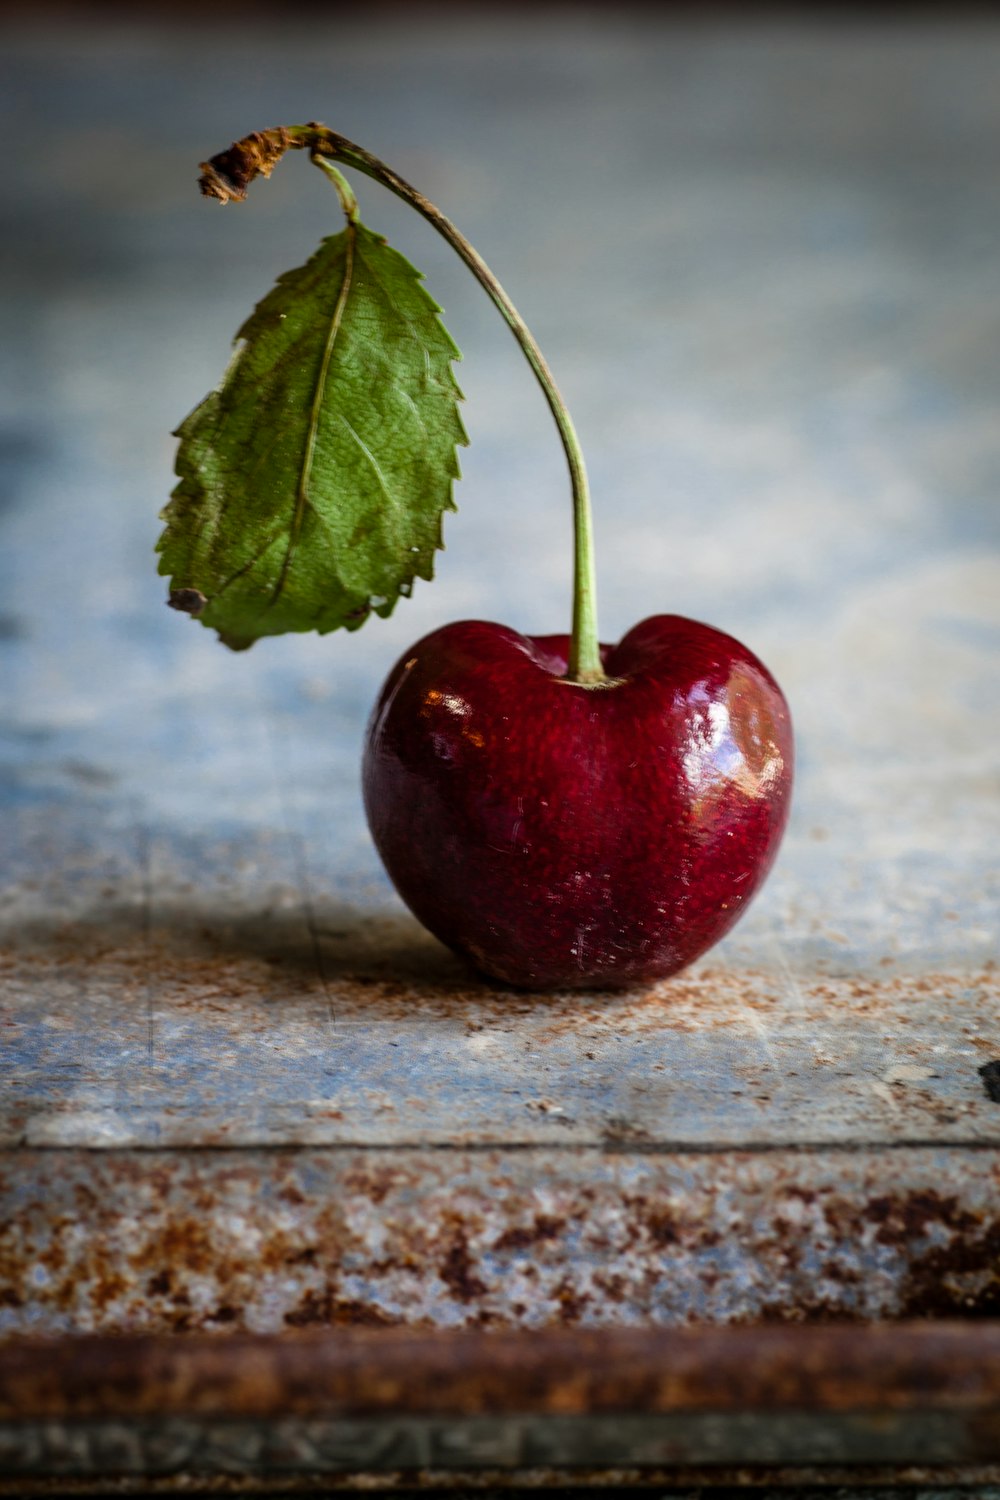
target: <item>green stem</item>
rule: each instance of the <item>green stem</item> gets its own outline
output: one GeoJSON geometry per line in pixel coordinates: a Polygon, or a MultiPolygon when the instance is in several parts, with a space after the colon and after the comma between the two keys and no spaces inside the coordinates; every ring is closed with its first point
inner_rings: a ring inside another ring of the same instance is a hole
{"type": "Polygon", "coordinates": [[[314,151],[311,155],[311,161],[326,172],[331,179],[339,197],[342,209],[349,224],[354,225],[359,221],[359,207],[355,196],[348,182],[329,159],[314,151]]]}
{"type": "Polygon", "coordinates": [[[261,132],[238,142],[203,166],[202,191],[225,200],[244,198],[247,185],[259,174],[267,175],[287,149],[309,149],[313,161],[333,174],[348,218],[354,218],[347,205],[355,202],[347,184],[332,165],[333,160],[360,171],[397,195],[424,217],[457,252],[495,305],[519,344],[545,396],[557,426],[570,473],[574,524],[573,624],[567,679],[585,685],[606,680],[600,656],[596,613],[593,529],[587,476],[579,441],[568,411],[539,346],[499,282],[476,251],[449,219],[433,204],[383,162],[348,139],[317,123],[261,132]]]}

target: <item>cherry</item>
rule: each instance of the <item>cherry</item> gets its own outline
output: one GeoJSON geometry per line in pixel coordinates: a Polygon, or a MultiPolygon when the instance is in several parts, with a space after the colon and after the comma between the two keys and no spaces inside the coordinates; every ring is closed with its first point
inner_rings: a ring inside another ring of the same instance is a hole
{"type": "Polygon", "coordinates": [[[494,979],[524,987],[608,987],[668,976],[701,955],[733,925],[768,874],[788,816],[793,756],[790,716],[781,691],[763,665],[738,641],[706,625],[666,614],[634,626],[617,647],[600,647],[605,680],[589,685],[567,680],[569,637],[525,637],[501,625],[471,620],[446,626],[414,645],[390,674],[369,724],[363,767],[365,803],[372,835],[391,879],[407,905],[430,931],[494,979]]]}
{"type": "MultiPolygon", "coordinates": [[[[789,811],[793,754],[790,718],[781,690],[761,663],[740,642],[710,627],[669,614],[647,619],[613,648],[599,643],[593,534],[587,470],[572,419],[536,341],[482,257],[439,209],[376,156],[317,122],[254,133],[203,165],[202,190],[224,202],[239,198],[289,150],[303,149],[334,183],[347,221],[333,316],[298,272],[281,279],[281,307],[293,307],[295,328],[321,312],[320,337],[276,406],[278,436],[259,456],[246,447],[247,413],[223,387],[194,412],[173,519],[189,531],[181,552],[185,570],[169,601],[211,622],[195,563],[221,579],[220,595],[258,564],[261,572],[224,639],[238,648],[277,628],[271,608],[286,587],[280,629],[356,627],[370,612],[389,613],[398,594],[430,571],[409,536],[433,537],[457,470],[453,446],[464,437],[454,410],[453,346],[444,331],[401,311],[392,292],[400,257],[357,272],[353,247],[361,230],[356,197],[335,162],[375,179],[421,214],[451,245],[484,289],[520,346],[551,410],[567,462],[573,517],[572,630],[568,636],[526,637],[500,625],[470,620],[437,630],[408,651],[388,678],[369,725],[363,767],[366,810],[375,843],[402,898],[433,933],[501,983],[528,987],[621,985],[664,977],[696,959],[729,930],[762,883],[774,859],[789,811]],[[362,288],[370,298],[356,343],[335,359],[351,299],[362,288]],[[360,402],[364,431],[393,458],[393,485],[348,418],[360,402]],[[252,517],[229,538],[223,523],[232,483],[237,503],[253,497],[252,517]],[[333,465],[325,434],[330,423],[353,434],[349,464],[333,465]],[[348,492],[359,452],[367,463],[362,505],[348,492]],[[360,603],[339,618],[327,605],[346,593],[360,603]],[[434,398],[425,421],[416,399],[434,398]],[[292,589],[289,572],[293,557],[301,567],[292,589]],[[239,420],[219,437],[232,409],[239,420]]],[[[267,299],[241,332],[248,339],[273,331],[267,299]]]]}

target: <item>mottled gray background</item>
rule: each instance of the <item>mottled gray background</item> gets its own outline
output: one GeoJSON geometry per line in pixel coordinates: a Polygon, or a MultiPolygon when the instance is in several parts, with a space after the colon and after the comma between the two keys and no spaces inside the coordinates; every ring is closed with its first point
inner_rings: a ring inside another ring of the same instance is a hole
{"type": "Polygon", "coordinates": [[[512,340],[461,266],[427,226],[369,182],[357,183],[365,217],[421,266],[467,359],[460,371],[471,443],[436,582],[355,637],[270,639],[239,659],[164,605],[150,554],[172,473],[171,428],[220,376],[237,323],[281,270],[304,259],[337,220],[336,201],[304,158],[291,159],[241,207],[224,211],[197,197],[196,162],[252,128],[319,117],[384,156],[446,209],[487,257],[534,329],[569,400],[589,458],[597,515],[602,633],[611,640],[649,612],[685,611],[745,638],[783,682],[797,721],[802,769],[793,826],[770,887],[723,952],[757,961],[781,945],[793,958],[975,960],[991,950],[996,925],[995,824],[998,489],[1000,485],[1000,30],[992,20],[688,19],[570,9],[512,19],[491,10],[235,24],[67,18],[59,29],[6,22],[0,74],[5,163],[0,250],[0,426],[3,772],[13,803],[104,797],[106,817],[182,832],[303,822],[323,872],[381,907],[392,902],[360,819],[356,772],[363,721],[385,671],[413,638],[449,619],[476,614],[544,633],[568,621],[568,490],[550,418],[512,340]]]}
{"type": "Polygon", "coordinates": [[[366,21],[313,12],[284,24],[208,17],[171,24],[68,12],[59,28],[4,22],[0,93],[5,148],[0,249],[0,742],[8,935],[55,931],[71,912],[105,938],[244,921],[243,947],[313,944],[317,964],[433,953],[390,891],[364,828],[356,775],[364,721],[384,672],[414,638],[448,619],[477,614],[539,632],[568,624],[569,492],[551,419],[509,334],[444,242],[376,184],[357,181],[365,217],[422,267],[462,349],[469,446],[436,582],[354,636],[279,637],[237,656],[164,603],[151,552],[171,480],[172,428],[221,374],[237,324],[280,271],[301,261],[337,222],[337,200],[304,157],[292,157],[239,208],[199,199],[195,163],[249,129],[319,117],[386,157],[464,226],[534,327],[577,418],[595,485],[603,636],[612,640],[647,613],[677,609],[734,631],[769,662],[794,706],[801,764],[793,825],[766,893],[710,963],[799,976],[976,971],[996,953],[1000,423],[1000,27],[993,21],[722,18],[714,23],[569,8],[511,20],[500,12],[376,13],[366,21]]]}
{"type": "Polygon", "coordinates": [[[174,21],[64,11],[58,24],[5,18],[0,51],[0,1020],[0,1335],[257,1330],[370,1321],[436,1328],[997,1316],[1000,1105],[981,1068],[1000,1059],[996,956],[1000,449],[1000,22],[986,18],[721,15],[704,21],[648,11],[377,10],[357,19],[316,7],[289,20],[208,10],[174,21]],[[373,183],[356,182],[366,219],[422,268],[461,348],[470,446],[436,582],[354,636],[274,638],[237,657],[165,603],[151,553],[172,479],[172,428],[217,380],[247,309],[339,223],[335,195],[301,156],[225,211],[197,195],[197,163],[248,130],[318,117],[384,157],[440,204],[483,252],[536,332],[574,411],[594,481],[604,638],[657,611],[684,611],[743,637],[783,682],[796,719],[801,767],[791,828],[771,881],[739,929],[687,975],[630,995],[518,997],[483,983],[417,929],[382,875],[361,817],[358,767],[365,716],[392,661],[427,629],[472,614],[547,633],[569,623],[569,490],[551,418],[509,334],[446,245],[373,183]]]}

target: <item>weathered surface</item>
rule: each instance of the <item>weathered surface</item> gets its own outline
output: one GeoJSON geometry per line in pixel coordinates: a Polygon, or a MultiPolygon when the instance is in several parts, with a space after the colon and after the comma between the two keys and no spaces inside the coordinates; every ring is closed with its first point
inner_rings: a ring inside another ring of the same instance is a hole
{"type": "Polygon", "coordinates": [[[272,846],[263,838],[201,849],[202,878],[179,879],[165,838],[149,846],[151,906],[124,880],[84,877],[17,896],[0,959],[5,1044],[0,1139],[4,1145],[133,1146],[336,1144],[699,1146],[943,1143],[1000,1144],[1000,1113],[979,1072],[999,1049],[1000,986],[994,969],[802,973],[792,983],[782,971],[706,961],[684,976],[633,993],[528,995],[488,987],[404,918],[333,906],[321,895],[311,903],[312,934],[298,907],[297,887],[254,880],[253,891],[219,885],[219,868],[264,868],[272,846]]]}
{"type": "MultiPolygon", "coordinates": [[[[191,57],[211,55],[212,35],[120,25],[8,26],[0,67],[0,117],[20,149],[5,162],[6,229],[0,247],[0,1317],[7,1354],[31,1334],[287,1335],[312,1327],[586,1329],[995,1316],[1000,1310],[1000,1013],[996,842],[998,377],[999,28],[985,18],[941,26],[778,20],[689,26],[648,15],[525,24],[513,38],[508,18],[349,20],[215,37],[230,64],[194,90],[191,57]],[[799,782],[790,833],[771,881],[741,926],[699,967],[640,994],[517,996],[483,984],[417,929],[386,886],[362,823],[356,770],[364,721],[386,669],[411,640],[451,618],[491,616],[531,633],[566,625],[567,491],[548,415],[508,340],[445,250],[375,190],[365,216],[423,266],[464,351],[470,451],[438,583],[352,639],[282,638],[237,660],[165,605],[150,555],[173,456],[166,432],[219,376],[230,335],[275,275],[328,233],[335,206],[304,162],[287,164],[245,209],[213,213],[196,195],[196,163],[235,134],[288,117],[289,100],[362,138],[455,215],[501,274],[544,344],[582,431],[595,489],[605,639],[664,609],[701,617],[747,641],[786,689],[799,737],[799,782]]],[[[616,1483],[751,1473],[697,1465],[738,1451],[775,1484],[877,1478],[998,1483],[970,1436],[928,1424],[888,1457],[875,1428],[793,1434],[729,1427],[725,1446],[644,1450],[648,1467],[592,1470],[616,1483]]],[[[10,1438],[27,1494],[36,1451],[65,1474],[128,1466],[128,1434],[47,1436],[22,1424],[10,1438]]],[[[262,1487],[274,1432],[172,1438],[175,1461],[215,1465],[215,1484],[262,1487]]],[[[349,1444],[345,1435],[284,1434],[327,1459],[326,1483],[392,1483],[386,1427],[349,1444]]],[[[552,1481],[523,1430],[486,1436],[476,1483],[552,1481]]],[[[439,1459],[445,1437],[409,1434],[432,1483],[473,1482],[439,1459]]]]}
{"type": "Polygon", "coordinates": [[[914,1325],[879,1329],[761,1329],[497,1336],[347,1333],[288,1339],[82,1340],[55,1346],[49,1340],[0,1348],[0,1463],[8,1474],[113,1472],[124,1475],[363,1473],[511,1473],[611,1475],[683,1465],[768,1464],[942,1465],[960,1458],[982,1470],[1000,1455],[1000,1328],[914,1325]]]}
{"type": "Polygon", "coordinates": [[[116,1421],[65,1427],[36,1423],[0,1424],[0,1463],[8,1474],[107,1474],[176,1476],[186,1487],[190,1474],[270,1475],[273,1482],[287,1473],[390,1473],[397,1482],[420,1475],[492,1471],[494,1481],[534,1470],[540,1483],[557,1471],[619,1471],[628,1466],[634,1474],[687,1465],[773,1464],[782,1458],[790,1464],[943,1465],[964,1454],[975,1461],[986,1447],[971,1424],[951,1414],[888,1416],[880,1408],[872,1413],[778,1416],[752,1411],[718,1415],[514,1418],[460,1422],[408,1417],[342,1421],[272,1419],[264,1423],[217,1421],[210,1426],[187,1419],[116,1421]]]}
{"type": "Polygon", "coordinates": [[[11,1332],[249,1330],[261,1332],[345,1323],[437,1327],[720,1323],[996,1314],[1000,1308],[1000,1163],[995,1152],[942,1148],[842,1151],[603,1152],[590,1149],[396,1149],[168,1152],[19,1151],[0,1166],[4,1229],[0,1242],[1,1328],[11,1332]]]}
{"type": "Polygon", "coordinates": [[[561,1417],[683,1415],[754,1412],[859,1414],[872,1410],[953,1414],[985,1420],[1000,1410],[1000,1325],[912,1322],[890,1327],[760,1327],[681,1330],[620,1329],[534,1333],[421,1334],[413,1330],[308,1332],[278,1340],[235,1333],[224,1340],[198,1334],[185,1339],[81,1337],[73,1341],[27,1340],[0,1349],[0,1421],[88,1420],[114,1413],[123,1420],[180,1417],[233,1420],[271,1417],[364,1419],[382,1415],[482,1417],[534,1414],[561,1417]]]}

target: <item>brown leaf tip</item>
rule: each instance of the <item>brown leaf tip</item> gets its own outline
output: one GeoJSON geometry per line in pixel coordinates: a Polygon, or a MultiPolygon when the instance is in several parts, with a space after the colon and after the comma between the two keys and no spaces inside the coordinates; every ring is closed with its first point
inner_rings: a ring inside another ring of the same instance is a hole
{"type": "Polygon", "coordinates": [[[196,617],[203,611],[208,602],[207,597],[198,590],[191,588],[181,588],[172,590],[167,601],[168,606],[196,617]]]}
{"type": "Polygon", "coordinates": [[[247,187],[259,176],[267,177],[292,143],[290,134],[283,126],[263,132],[256,132],[236,142],[201,165],[200,187],[203,194],[227,202],[245,200],[247,187]]]}

